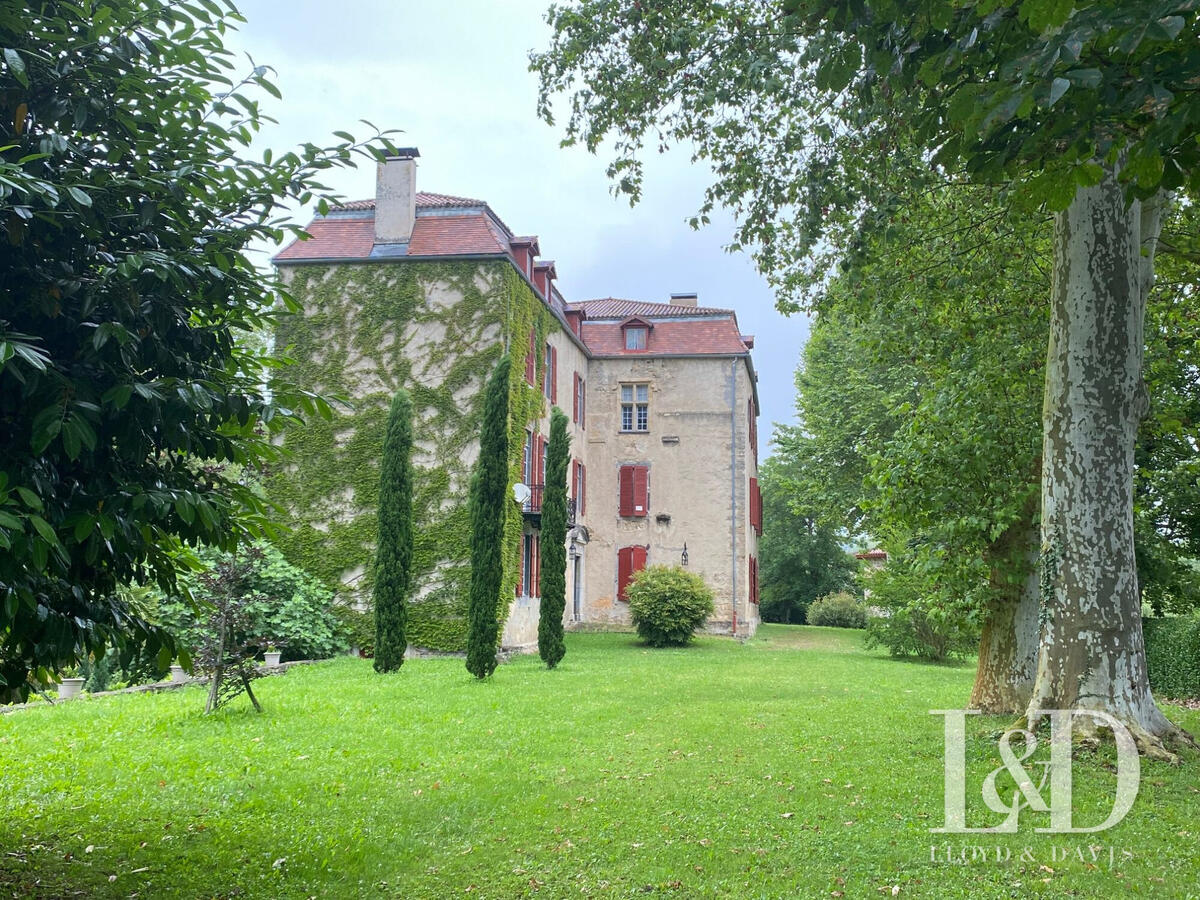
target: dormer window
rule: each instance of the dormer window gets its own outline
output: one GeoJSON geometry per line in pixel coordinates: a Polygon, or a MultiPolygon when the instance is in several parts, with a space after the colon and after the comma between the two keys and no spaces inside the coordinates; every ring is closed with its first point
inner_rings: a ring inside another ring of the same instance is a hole
{"type": "Polygon", "coordinates": [[[648,347],[648,338],[651,325],[646,320],[635,317],[623,322],[621,326],[623,337],[623,346],[626,351],[645,351],[648,347]]]}

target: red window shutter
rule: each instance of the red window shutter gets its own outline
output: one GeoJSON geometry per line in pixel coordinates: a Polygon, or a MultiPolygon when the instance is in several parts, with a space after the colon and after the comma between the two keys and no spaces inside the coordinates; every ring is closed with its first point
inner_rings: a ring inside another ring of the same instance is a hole
{"type": "Polygon", "coordinates": [[[549,377],[551,378],[550,385],[551,394],[550,399],[552,404],[557,404],[557,349],[551,346],[551,371],[549,377]]]}
{"type": "Polygon", "coordinates": [[[643,546],[632,546],[618,549],[618,600],[627,601],[627,588],[634,574],[645,568],[647,560],[647,548],[643,546]]]}
{"type": "Polygon", "coordinates": [[[752,477],[750,481],[748,495],[750,522],[751,526],[759,532],[757,495],[758,491],[756,478],[752,477]]]}
{"type": "Polygon", "coordinates": [[[643,546],[636,546],[632,548],[632,573],[636,573],[642,570],[646,567],[647,557],[647,547],[643,546]]]}
{"type": "Polygon", "coordinates": [[[586,429],[586,381],[581,376],[580,383],[580,425],[581,429],[586,429]]]}
{"type": "Polygon", "coordinates": [[[628,547],[618,549],[618,599],[622,601],[626,600],[626,590],[632,575],[632,552],[634,548],[628,547]]]}
{"type": "Polygon", "coordinates": [[[645,517],[648,513],[648,467],[639,465],[629,465],[620,467],[619,488],[619,515],[626,517],[645,517]]]}
{"type": "Polygon", "coordinates": [[[634,466],[622,466],[619,470],[619,515],[624,517],[633,515],[634,499],[634,466]]]}
{"type": "Polygon", "coordinates": [[[539,434],[535,436],[535,456],[534,467],[535,471],[534,480],[535,484],[544,485],[545,481],[545,449],[546,439],[539,434]]]}
{"type": "Polygon", "coordinates": [[[522,536],[521,552],[518,565],[517,573],[518,575],[516,587],[516,596],[521,597],[523,590],[524,564],[524,547],[523,543],[524,539],[522,536]]]}
{"type": "Polygon", "coordinates": [[[648,466],[635,466],[633,479],[634,506],[632,516],[646,516],[648,512],[648,466]]]}

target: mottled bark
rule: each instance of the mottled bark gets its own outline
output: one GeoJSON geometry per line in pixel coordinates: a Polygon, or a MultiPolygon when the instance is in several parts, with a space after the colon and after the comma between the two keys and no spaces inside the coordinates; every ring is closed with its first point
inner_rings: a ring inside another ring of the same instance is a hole
{"type": "Polygon", "coordinates": [[[1138,424],[1149,404],[1142,379],[1144,313],[1164,202],[1161,197],[1127,205],[1116,166],[1107,166],[1100,184],[1080,189],[1068,209],[1056,216],[1051,320],[1044,404],[1040,633],[1037,675],[1027,716],[1035,722],[1037,709],[1099,709],[1129,726],[1144,753],[1168,756],[1162,741],[1186,737],[1156,707],[1148,687],[1134,552],[1132,488],[1134,445],[1138,424]]]}
{"type": "Polygon", "coordinates": [[[993,714],[1020,714],[1024,712],[1032,695],[1038,654],[1038,611],[1040,590],[1037,564],[1039,534],[1032,510],[1003,534],[988,554],[992,564],[992,587],[994,599],[988,609],[981,636],[977,671],[969,704],[970,708],[993,714]],[[1013,580],[1015,567],[1019,580],[1013,580]]]}

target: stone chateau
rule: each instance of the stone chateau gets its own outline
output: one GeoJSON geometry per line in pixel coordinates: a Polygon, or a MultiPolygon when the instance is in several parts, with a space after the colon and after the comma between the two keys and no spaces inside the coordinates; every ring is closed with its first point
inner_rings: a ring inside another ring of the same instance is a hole
{"type": "Polygon", "coordinates": [[[293,242],[274,259],[302,312],[289,318],[277,334],[278,347],[298,362],[284,374],[300,386],[341,398],[333,418],[288,438],[296,464],[276,477],[271,489],[298,523],[284,546],[296,562],[344,586],[350,598],[369,598],[379,454],[388,404],[397,386],[407,387],[414,397],[416,549],[410,639],[415,645],[451,650],[464,646],[468,565],[466,501],[486,375],[503,351],[511,351],[510,462],[514,492],[507,530],[505,594],[511,600],[502,640],[507,647],[535,644],[541,580],[540,521],[550,409],[556,405],[569,416],[571,444],[566,623],[628,623],[625,587],[633,574],[647,564],[682,564],[703,576],[718,598],[709,631],[750,636],[759,624],[757,556],[762,514],[757,478],[757,395],[751,336],[741,334],[733,311],[700,305],[697,294],[674,294],[667,303],[608,298],[568,302],[557,289],[555,263],[542,258],[537,236],[515,234],[484,201],[417,190],[417,150],[408,149],[378,166],[376,198],[334,208],[308,225],[311,239],[293,242]]]}

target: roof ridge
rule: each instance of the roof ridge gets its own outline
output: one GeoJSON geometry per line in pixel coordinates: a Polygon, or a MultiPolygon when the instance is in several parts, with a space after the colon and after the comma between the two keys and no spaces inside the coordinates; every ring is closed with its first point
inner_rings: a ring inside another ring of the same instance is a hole
{"type": "MultiPolygon", "coordinates": [[[[483,200],[429,191],[418,191],[416,197],[416,206],[427,208],[436,208],[440,206],[488,206],[487,202],[483,200]]],[[[374,197],[364,199],[347,201],[330,206],[331,211],[348,210],[366,210],[375,208],[376,201],[374,197]]]]}
{"type": "Polygon", "coordinates": [[[583,311],[596,318],[622,318],[634,315],[673,317],[724,315],[736,316],[736,311],[730,308],[699,306],[685,306],[668,302],[635,300],[611,297],[574,301],[568,304],[566,308],[583,311]]]}

